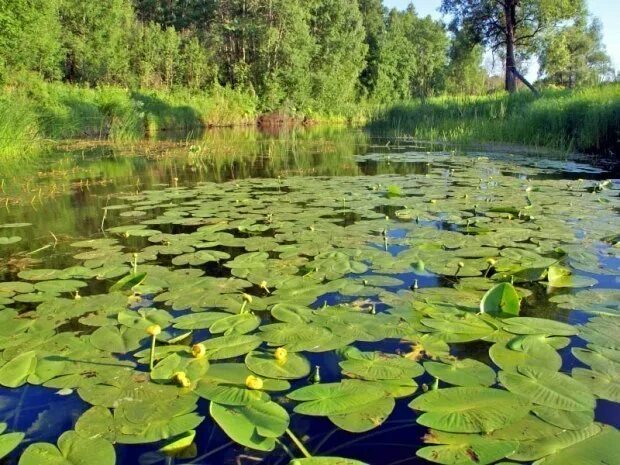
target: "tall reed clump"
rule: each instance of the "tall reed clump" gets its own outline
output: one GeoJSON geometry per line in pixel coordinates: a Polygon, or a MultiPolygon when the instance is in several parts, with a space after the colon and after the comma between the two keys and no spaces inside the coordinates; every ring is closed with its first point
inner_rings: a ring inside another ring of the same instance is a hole
{"type": "Polygon", "coordinates": [[[378,128],[393,129],[423,139],[471,142],[507,142],[563,149],[574,149],[590,153],[618,153],[620,132],[620,84],[609,84],[576,90],[546,90],[538,97],[526,90],[512,95],[502,93],[483,96],[465,96],[439,97],[402,103],[379,110],[373,115],[371,125],[378,128]]]}
{"type": "Polygon", "coordinates": [[[21,99],[13,99],[0,96],[0,159],[4,160],[22,157],[31,153],[39,146],[39,131],[38,127],[37,114],[29,104],[28,102],[21,99]]]}
{"type": "Polygon", "coordinates": [[[221,127],[246,125],[255,123],[258,112],[256,98],[245,92],[221,87],[217,87],[210,92],[194,91],[187,89],[178,89],[170,91],[137,91],[132,93],[132,98],[141,105],[145,120],[145,126],[147,133],[152,133],[158,130],[184,130],[201,127],[221,127]]]}

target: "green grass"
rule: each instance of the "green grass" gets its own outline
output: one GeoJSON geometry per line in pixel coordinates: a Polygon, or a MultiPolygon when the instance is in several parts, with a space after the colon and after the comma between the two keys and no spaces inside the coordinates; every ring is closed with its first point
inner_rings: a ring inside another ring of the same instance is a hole
{"type": "MultiPolygon", "coordinates": [[[[138,140],[164,130],[189,130],[194,128],[254,125],[259,112],[260,102],[248,93],[219,87],[208,93],[180,89],[168,92],[149,90],[132,90],[116,87],[89,88],[63,83],[48,83],[35,76],[23,75],[10,87],[0,90],[0,156],[4,159],[33,153],[47,141],[88,138],[128,141],[138,140]]],[[[347,109],[346,114],[313,114],[301,115],[324,124],[362,124],[369,121],[370,126],[391,133],[411,135],[424,140],[459,142],[503,142],[595,153],[619,152],[620,83],[573,91],[548,90],[538,98],[526,91],[510,96],[502,93],[484,96],[458,97],[438,97],[420,101],[405,102],[387,107],[376,107],[363,103],[347,109]]]]}
{"type": "Polygon", "coordinates": [[[29,105],[27,101],[0,97],[0,158],[5,161],[11,159],[18,159],[31,153],[39,147],[39,132],[36,112],[29,105]]]}
{"type": "Polygon", "coordinates": [[[254,122],[257,115],[257,100],[248,94],[224,88],[217,88],[209,93],[192,93],[186,90],[177,90],[169,92],[157,91],[134,91],[117,87],[106,87],[90,88],[61,83],[47,83],[27,75],[11,87],[0,91],[0,156],[17,155],[39,145],[44,140],[60,140],[80,138],[108,139],[115,141],[137,140],[158,131],[169,130],[184,130],[201,127],[246,125],[254,122]]]}
{"type": "Polygon", "coordinates": [[[538,98],[527,90],[510,96],[502,93],[484,96],[440,97],[419,101],[406,102],[377,111],[372,118],[371,127],[389,129],[420,139],[471,142],[498,142],[522,144],[532,146],[541,146],[565,150],[575,150],[591,153],[618,153],[620,132],[620,84],[610,84],[597,87],[574,90],[547,90],[538,98]]]}

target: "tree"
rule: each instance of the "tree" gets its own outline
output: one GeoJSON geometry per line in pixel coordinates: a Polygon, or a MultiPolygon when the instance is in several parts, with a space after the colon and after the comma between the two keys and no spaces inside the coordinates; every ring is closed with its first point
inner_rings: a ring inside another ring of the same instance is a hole
{"type": "Polygon", "coordinates": [[[385,20],[384,22],[385,8],[381,0],[358,0],[360,10],[366,35],[365,42],[368,48],[365,60],[366,65],[361,74],[360,81],[365,94],[372,95],[376,87],[379,73],[379,66],[381,54],[381,46],[385,33],[385,20]]]}
{"type": "Polygon", "coordinates": [[[64,47],[66,51],[65,64],[65,78],[70,81],[79,81],[93,84],[102,83],[126,84],[129,78],[129,62],[128,51],[131,47],[130,42],[132,27],[134,23],[134,13],[130,2],[123,0],[63,0],[60,17],[63,30],[64,47]]]}
{"type": "Polygon", "coordinates": [[[306,2],[309,7],[310,19],[309,23],[310,31],[315,43],[315,47],[311,65],[312,94],[317,104],[317,108],[326,112],[342,110],[346,106],[355,102],[359,87],[359,77],[365,66],[365,58],[368,47],[364,42],[365,32],[360,11],[357,3],[349,0],[311,0],[306,2]]]}
{"type": "Polygon", "coordinates": [[[454,15],[454,25],[459,28],[464,28],[476,42],[489,46],[494,52],[502,47],[505,55],[505,89],[510,92],[516,91],[516,80],[519,79],[533,89],[527,81],[517,69],[516,62],[516,53],[518,48],[534,49],[535,41],[539,36],[541,32],[553,27],[570,18],[583,9],[583,0],[442,0],[441,11],[454,15]]]}
{"type": "Polygon", "coordinates": [[[419,18],[414,8],[410,6],[406,11],[391,10],[388,16],[385,37],[381,45],[381,50],[378,81],[375,99],[384,103],[409,99],[413,97],[425,97],[437,92],[442,89],[447,57],[446,53],[449,41],[443,25],[429,17],[419,18]]]}
{"type": "Polygon", "coordinates": [[[487,79],[487,73],[482,64],[484,53],[483,47],[479,44],[470,44],[470,38],[463,31],[459,31],[455,35],[451,43],[449,53],[449,64],[446,71],[446,90],[448,94],[478,95],[484,92],[487,79]]]}
{"type": "Polygon", "coordinates": [[[57,79],[60,75],[60,63],[62,59],[61,34],[61,28],[58,14],[59,6],[57,0],[1,0],[0,5],[0,70],[3,66],[8,70],[24,70],[38,72],[44,77],[57,79]]]}
{"type": "Polygon", "coordinates": [[[561,86],[572,87],[597,84],[615,74],[611,65],[611,61],[605,50],[602,40],[600,20],[594,19],[588,26],[586,12],[574,21],[574,23],[563,27],[558,31],[545,37],[542,44],[539,75],[547,82],[561,86]]]}

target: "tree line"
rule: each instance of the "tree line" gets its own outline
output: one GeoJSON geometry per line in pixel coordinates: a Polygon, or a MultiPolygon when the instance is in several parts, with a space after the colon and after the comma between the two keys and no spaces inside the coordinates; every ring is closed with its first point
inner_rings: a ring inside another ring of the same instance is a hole
{"type": "Polygon", "coordinates": [[[492,81],[484,65],[485,50],[492,50],[504,60],[506,73],[505,89],[515,90],[517,71],[530,57],[538,57],[541,83],[572,87],[595,84],[614,75],[602,44],[600,22],[590,19],[583,0],[442,0],[448,23],[418,15],[413,5],[402,11],[386,9],[381,0],[7,0],[0,3],[0,82],[8,86],[19,73],[34,73],[49,81],[155,89],[187,88],[196,91],[207,91],[221,85],[254,95],[264,111],[279,109],[327,112],[363,101],[380,104],[441,94],[479,94],[487,91],[492,81]]]}

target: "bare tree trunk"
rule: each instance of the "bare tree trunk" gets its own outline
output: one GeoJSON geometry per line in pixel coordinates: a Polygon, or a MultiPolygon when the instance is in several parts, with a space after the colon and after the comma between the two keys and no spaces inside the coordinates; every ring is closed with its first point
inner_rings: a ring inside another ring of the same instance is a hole
{"type": "Polygon", "coordinates": [[[516,69],[515,56],[515,39],[516,7],[516,0],[505,0],[504,10],[506,33],[506,50],[505,73],[505,90],[513,94],[516,90],[516,77],[515,73],[516,69]]]}

